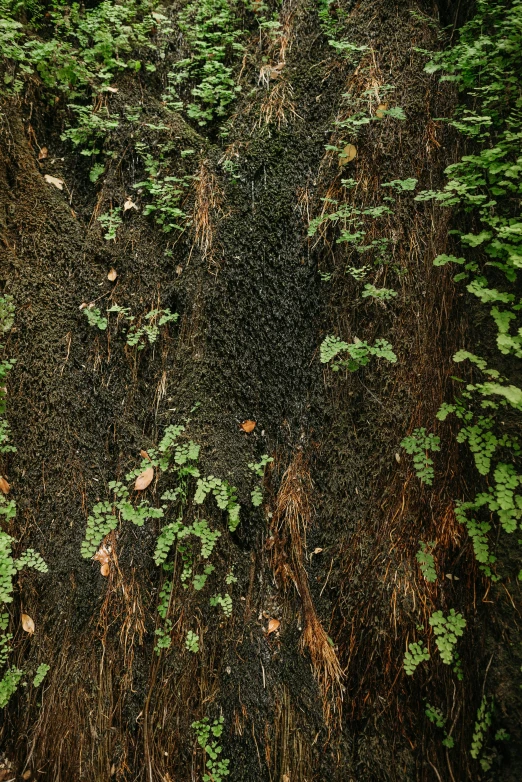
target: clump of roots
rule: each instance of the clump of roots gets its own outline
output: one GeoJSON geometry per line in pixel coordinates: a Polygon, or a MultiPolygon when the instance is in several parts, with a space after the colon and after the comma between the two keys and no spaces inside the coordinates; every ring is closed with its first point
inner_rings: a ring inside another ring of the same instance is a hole
{"type": "Polygon", "coordinates": [[[293,99],[293,91],[291,85],[283,79],[280,79],[263,100],[260,107],[260,113],[257,127],[261,127],[263,123],[267,125],[276,124],[279,130],[282,125],[287,125],[290,119],[293,120],[299,118],[293,99]]]}
{"type": "Polygon", "coordinates": [[[213,214],[220,211],[223,195],[222,191],[215,176],[208,166],[208,161],[202,161],[196,180],[194,214],[195,239],[203,258],[212,262],[212,252],[214,233],[213,214]]]}
{"type": "Polygon", "coordinates": [[[271,531],[274,541],[272,549],[272,566],[275,574],[285,586],[290,580],[294,585],[302,600],[305,627],[300,644],[309,651],[315,675],[321,689],[325,721],[330,724],[333,710],[340,716],[342,697],[342,670],[335,650],[317,615],[311,595],[306,571],[303,563],[307,530],[310,526],[313,508],[311,499],[313,487],[309,469],[302,450],[298,451],[284,474],[276,500],[276,507],[273,515],[271,531]]]}

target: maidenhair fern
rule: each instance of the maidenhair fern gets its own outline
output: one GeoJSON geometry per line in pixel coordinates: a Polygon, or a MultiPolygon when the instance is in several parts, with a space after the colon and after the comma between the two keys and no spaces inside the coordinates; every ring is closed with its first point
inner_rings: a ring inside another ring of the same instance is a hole
{"type": "MultiPolygon", "coordinates": [[[[441,72],[443,80],[452,81],[467,97],[451,119],[451,124],[473,143],[472,152],[447,168],[447,184],[441,191],[421,191],[415,199],[428,200],[466,216],[465,224],[474,228],[452,231],[462,246],[457,255],[441,253],[433,261],[436,266],[454,265],[459,267],[455,283],[465,283],[467,292],[478,300],[489,312],[503,371],[514,378],[520,373],[517,363],[522,357],[521,301],[519,279],[522,266],[522,217],[520,209],[522,190],[520,75],[522,64],[522,3],[518,0],[507,3],[478,1],[475,15],[459,30],[459,41],[447,50],[429,54],[430,60],[425,69],[429,73],[441,72]]],[[[456,518],[466,526],[481,570],[496,580],[499,576],[491,571],[496,558],[491,552],[488,538],[496,519],[504,532],[513,533],[518,529],[522,515],[521,445],[517,425],[507,425],[509,418],[522,412],[522,389],[492,366],[494,355],[488,361],[470,351],[460,349],[453,359],[458,363],[468,360],[485,379],[478,382],[463,382],[454,400],[442,406],[437,417],[441,420],[454,413],[461,425],[456,439],[469,447],[479,474],[487,478],[486,488],[471,501],[457,501],[456,518]]],[[[488,343],[480,334],[476,342],[488,343]]]]}
{"type": "MultiPolygon", "coordinates": [[[[193,503],[190,513],[194,514],[194,506],[203,505],[210,495],[214,498],[219,509],[226,512],[230,531],[235,530],[239,522],[240,507],[237,498],[237,490],[226,481],[211,475],[202,479],[197,464],[201,447],[192,441],[182,439],[185,427],[181,425],[172,425],[167,427],[157,447],[142,453],[142,463],[125,476],[125,482],[113,481],[108,484],[114,500],[97,503],[88,519],[85,536],[82,546],[82,554],[86,559],[94,555],[105,537],[118,528],[120,522],[129,522],[141,528],[148,520],[159,519],[166,520],[157,538],[154,561],[167,574],[159,595],[158,613],[163,621],[162,626],[156,629],[156,653],[170,648],[173,625],[169,612],[174,581],[171,575],[174,569],[173,563],[168,561],[173,548],[181,567],[180,580],[184,590],[191,586],[197,592],[204,588],[210,575],[215,571],[215,565],[209,562],[222,532],[211,528],[207,520],[199,517],[187,518],[189,501],[193,503]],[[141,490],[137,482],[150,471],[157,471],[156,479],[170,479],[172,485],[162,493],[160,506],[144,498],[143,493],[152,482],[147,483],[141,490]],[[132,492],[132,483],[139,489],[139,501],[132,492]]],[[[221,608],[227,617],[232,613],[232,597],[229,593],[211,598],[211,605],[221,608]]],[[[262,472],[269,458],[264,456],[255,469],[262,472]]],[[[226,578],[226,585],[234,584],[235,578],[230,571],[226,578]]],[[[195,651],[195,644],[191,642],[190,650],[195,651]]]]}
{"type": "Polygon", "coordinates": [[[382,358],[392,363],[396,362],[397,358],[389,342],[384,339],[377,339],[373,345],[356,339],[353,343],[346,343],[336,336],[330,335],[325,338],[320,347],[320,362],[329,365],[334,372],[344,368],[353,373],[370,362],[371,357],[382,358]]]}
{"type": "Polygon", "coordinates": [[[408,676],[412,676],[419,664],[426,660],[430,659],[430,653],[422,642],[414,642],[409,644],[408,650],[405,655],[403,664],[405,672],[408,676]]]}
{"type": "Polygon", "coordinates": [[[429,455],[429,451],[433,452],[440,451],[440,438],[432,433],[427,434],[425,427],[414,429],[412,434],[404,438],[401,442],[401,446],[405,449],[408,454],[413,456],[414,469],[417,476],[421,481],[428,486],[433,485],[434,476],[433,461],[429,455]]]}
{"type": "Polygon", "coordinates": [[[420,547],[416,555],[417,562],[418,562],[422,573],[426,581],[433,583],[437,580],[437,575],[435,567],[435,560],[432,553],[435,543],[431,542],[425,543],[421,541],[420,547]]]}
{"type": "Polygon", "coordinates": [[[443,662],[448,665],[454,663],[455,653],[455,649],[458,638],[462,636],[466,625],[466,621],[463,616],[452,608],[446,617],[441,610],[437,611],[429,618],[429,623],[434,632],[436,644],[438,648],[443,662]]]}

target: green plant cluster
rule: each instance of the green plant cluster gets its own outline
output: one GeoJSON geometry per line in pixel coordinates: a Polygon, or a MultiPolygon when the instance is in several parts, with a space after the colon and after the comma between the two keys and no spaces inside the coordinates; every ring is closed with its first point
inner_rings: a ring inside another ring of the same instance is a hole
{"type": "Polygon", "coordinates": [[[405,654],[403,665],[406,674],[412,676],[419,664],[426,660],[430,659],[430,654],[427,648],[424,646],[422,641],[418,642],[414,642],[409,644],[408,650],[405,654]]]}
{"type": "MultiPolygon", "coordinates": [[[[494,754],[485,750],[485,745],[492,723],[494,712],[494,698],[484,695],[478,708],[471,746],[470,753],[473,759],[478,760],[483,771],[486,772],[491,769],[495,758],[494,754]]],[[[496,741],[502,741],[509,740],[509,735],[505,730],[501,729],[496,732],[494,737],[496,741]]]]}
{"type": "MultiPolygon", "coordinates": [[[[173,27],[156,0],[130,0],[124,4],[111,0],[105,0],[90,8],[75,2],[71,3],[55,0],[50,3],[31,3],[31,13],[27,14],[27,3],[16,0],[0,0],[0,57],[2,61],[4,93],[21,94],[28,79],[37,76],[48,93],[67,98],[73,124],[62,136],[82,148],[82,154],[91,156],[99,153],[106,135],[118,127],[118,120],[111,115],[106,101],[99,101],[98,97],[112,91],[111,83],[117,74],[123,71],[137,72],[151,55],[160,58],[173,27]]],[[[146,68],[155,69],[151,62],[146,68]]]]}
{"type": "Polygon", "coordinates": [[[434,477],[433,461],[427,453],[440,451],[440,438],[432,433],[427,434],[425,427],[414,429],[411,435],[406,437],[401,441],[401,445],[409,455],[413,455],[414,468],[417,476],[425,485],[432,486],[434,477]]]}
{"type": "Polygon", "coordinates": [[[489,310],[498,350],[502,358],[502,373],[472,351],[461,350],[453,357],[456,362],[469,360],[483,377],[482,382],[464,383],[452,404],[444,404],[438,414],[440,421],[453,413],[462,424],[457,439],[469,447],[479,474],[487,477],[488,488],[471,501],[457,503],[456,516],[466,527],[482,570],[494,579],[499,578],[491,569],[496,560],[490,549],[489,536],[495,516],[504,532],[513,533],[519,527],[522,516],[522,470],[520,464],[521,447],[516,425],[507,425],[522,409],[522,390],[503,375],[508,371],[516,375],[518,359],[522,358],[522,303],[519,279],[522,266],[522,215],[520,209],[522,190],[522,94],[520,88],[520,74],[522,67],[522,2],[518,0],[477,0],[475,16],[462,27],[457,44],[444,51],[432,54],[425,70],[429,73],[441,72],[443,80],[454,82],[467,97],[450,122],[468,141],[471,152],[446,169],[447,183],[442,191],[425,191],[417,196],[417,200],[432,200],[465,216],[468,229],[452,232],[461,244],[463,257],[441,254],[433,261],[437,267],[452,263],[460,267],[453,280],[465,283],[467,291],[489,310]]]}
{"type": "Polygon", "coordinates": [[[220,593],[215,595],[210,598],[210,605],[215,607],[220,605],[226,617],[230,617],[232,614],[233,605],[232,604],[232,599],[229,594],[221,595],[220,593]]]}
{"type": "MultiPolygon", "coordinates": [[[[116,313],[121,316],[128,326],[126,338],[126,344],[131,347],[136,347],[138,351],[143,350],[147,344],[152,345],[157,341],[161,328],[171,322],[177,322],[179,315],[170,311],[170,309],[154,309],[147,313],[139,325],[135,323],[137,317],[130,315],[130,309],[114,304],[107,310],[107,314],[116,313]]],[[[86,306],[83,310],[90,326],[103,330],[108,328],[108,317],[103,316],[99,308],[86,306]]]]}
{"type": "Polygon", "coordinates": [[[106,213],[99,214],[98,220],[106,232],[103,237],[108,241],[115,241],[118,229],[122,223],[121,211],[122,211],[121,207],[115,207],[115,208],[106,213]]]}
{"type": "MultiPolygon", "coordinates": [[[[440,709],[427,703],[425,709],[425,713],[428,719],[439,728],[443,729],[447,720],[440,709]]],[[[454,739],[444,730],[444,738],[442,741],[443,746],[449,749],[454,746],[454,739]]]]}
{"type": "MultiPolygon", "coordinates": [[[[12,634],[8,633],[9,614],[4,608],[13,601],[14,577],[22,568],[32,568],[44,574],[49,570],[40,554],[29,548],[17,559],[13,558],[12,545],[15,541],[1,525],[5,525],[8,530],[16,515],[16,502],[12,499],[8,499],[0,492],[0,696],[0,708],[5,707],[26,672],[13,666],[7,668],[12,634]]],[[[16,451],[15,447],[9,444],[9,428],[4,418],[6,407],[6,394],[5,385],[8,374],[15,363],[13,359],[3,358],[0,361],[0,382],[2,386],[0,397],[0,453],[5,454],[16,451]]],[[[7,334],[13,326],[15,312],[12,297],[0,294],[0,334],[7,334]]],[[[4,352],[5,346],[0,344],[0,350],[4,352]]]]}
{"type": "Polygon", "coordinates": [[[434,583],[437,579],[437,575],[435,565],[435,560],[432,552],[436,542],[427,542],[427,543],[420,541],[420,547],[416,555],[417,562],[418,562],[422,573],[427,582],[434,583]]]}
{"type": "Polygon", "coordinates": [[[361,295],[363,299],[369,297],[379,300],[384,301],[389,300],[397,296],[397,292],[392,289],[382,288],[378,288],[372,284],[368,283],[364,285],[364,289],[361,295]]]}
{"type": "Polygon", "coordinates": [[[353,372],[369,363],[371,357],[383,358],[392,363],[396,362],[397,358],[389,342],[385,339],[377,339],[373,345],[356,339],[353,343],[346,343],[336,336],[328,335],[320,345],[320,362],[326,364],[330,364],[332,371],[338,371],[343,368],[353,372]],[[342,353],[347,354],[347,358],[337,358],[342,353]]]}
{"type": "Polygon", "coordinates": [[[515,434],[502,433],[506,414],[511,410],[518,412],[522,409],[522,391],[511,383],[496,370],[489,368],[484,360],[467,351],[459,351],[454,357],[456,363],[468,359],[488,378],[484,383],[467,384],[452,404],[444,403],[437,414],[438,419],[443,421],[452,413],[464,424],[457,435],[457,440],[468,445],[473,456],[476,468],[481,475],[488,476],[489,484],[487,491],[481,492],[472,500],[466,502],[460,501],[456,504],[456,518],[465,526],[473,544],[475,556],[483,571],[495,581],[499,577],[490,569],[497,559],[491,552],[488,535],[492,527],[490,514],[481,519],[478,515],[483,507],[497,515],[501,527],[509,534],[515,531],[522,515],[522,496],[517,491],[522,483],[522,477],[512,462],[504,461],[505,455],[515,459],[521,455],[520,438],[515,434]]]}
{"type": "MultiPolygon", "coordinates": [[[[4,708],[8,703],[11,697],[16,691],[21,680],[24,674],[22,670],[13,666],[5,670],[0,681],[0,708],[4,708]]],[[[2,628],[2,624],[0,620],[0,628],[2,628]]]]}
{"type": "Polygon", "coordinates": [[[241,41],[243,36],[238,17],[238,3],[233,0],[190,0],[178,15],[178,24],[183,36],[189,55],[176,63],[170,75],[171,94],[170,100],[178,110],[184,106],[177,96],[176,91],[180,86],[190,83],[195,85],[189,90],[192,97],[186,107],[188,116],[201,126],[225,117],[229,106],[235,99],[241,88],[235,81],[233,71],[235,60],[244,50],[244,45],[241,41]]]}
{"type": "MultiPolygon", "coordinates": [[[[406,120],[406,115],[402,107],[398,106],[387,108],[379,108],[376,113],[370,114],[366,107],[368,99],[375,99],[375,91],[373,88],[363,92],[356,97],[350,92],[344,94],[345,108],[351,111],[347,116],[335,122],[335,126],[338,131],[342,131],[343,135],[335,145],[326,145],[326,150],[338,152],[340,162],[343,166],[344,149],[347,143],[355,141],[358,137],[363,127],[375,122],[380,122],[387,118],[402,121],[406,120]]],[[[344,42],[333,45],[345,56],[353,61],[357,61],[362,53],[371,47],[357,46],[344,42]]],[[[395,86],[386,84],[379,87],[379,93],[382,99],[395,90],[395,86]]],[[[415,185],[411,187],[396,187],[398,191],[414,189],[415,185]]],[[[408,183],[417,181],[409,178],[408,183]]],[[[388,104],[378,104],[382,107],[388,104]]],[[[402,180],[394,180],[395,183],[402,180]]]]}
{"type": "MultiPolygon", "coordinates": [[[[266,454],[264,454],[258,463],[252,462],[248,464],[249,469],[257,476],[263,480],[264,477],[266,466],[274,461],[274,459],[266,454]]],[[[254,507],[259,507],[262,503],[263,499],[262,484],[262,480],[251,492],[251,500],[254,507]]]]}
{"type": "MultiPolygon", "coordinates": [[[[177,158],[175,143],[169,140],[158,145],[156,156],[151,155],[149,145],[141,141],[136,142],[135,148],[143,163],[146,178],[134,185],[139,193],[145,193],[150,199],[143,212],[145,216],[151,214],[157,224],[161,226],[164,233],[169,233],[175,230],[182,231],[189,222],[187,213],[182,209],[182,201],[195,178],[193,175],[181,174],[175,176],[168,173],[172,165],[172,160],[177,158]]],[[[192,149],[181,150],[180,157],[181,161],[194,153],[192,149]]]]}
{"type": "Polygon", "coordinates": [[[33,686],[36,688],[42,683],[50,669],[49,664],[41,663],[38,667],[35,676],[33,680],[33,686]]]}
{"type": "Polygon", "coordinates": [[[156,12],[157,3],[132,1],[123,5],[104,0],[93,8],[86,8],[77,3],[69,3],[59,0],[43,5],[35,4],[30,25],[25,25],[16,18],[24,18],[24,4],[14,0],[2,0],[2,55],[10,62],[4,84],[13,85],[17,92],[23,88],[20,77],[37,73],[47,88],[62,90],[73,99],[82,95],[82,90],[88,87],[100,90],[108,86],[116,74],[124,70],[139,71],[143,63],[134,56],[139,50],[156,49],[158,45],[151,41],[151,36],[167,18],[156,12]],[[34,32],[40,33],[39,37],[32,37],[34,32]]]}
{"type": "MultiPolygon", "coordinates": [[[[320,230],[324,232],[329,225],[338,228],[337,244],[346,244],[351,254],[356,253],[358,258],[372,258],[372,264],[367,263],[354,265],[352,261],[346,264],[346,273],[359,282],[364,280],[371,271],[372,267],[380,268],[389,267],[399,277],[403,274],[403,270],[393,262],[394,252],[394,240],[385,235],[375,235],[375,223],[393,215],[393,205],[397,200],[396,196],[402,197],[411,193],[417,184],[417,179],[396,180],[380,185],[384,188],[390,188],[395,195],[384,195],[381,204],[361,208],[349,200],[350,191],[356,192],[359,183],[352,178],[340,179],[346,193],[344,202],[328,197],[322,199],[324,206],[321,214],[310,221],[308,231],[310,237],[315,236],[320,230]]],[[[397,297],[397,292],[391,288],[377,287],[374,283],[366,282],[361,297],[376,300],[382,304],[397,297]]],[[[326,148],[338,152],[342,164],[346,149],[344,140],[337,145],[327,145],[326,148]]]]}
{"type": "Polygon", "coordinates": [[[229,767],[230,760],[226,759],[219,759],[222,749],[217,740],[221,737],[223,730],[224,718],[222,715],[219,719],[215,719],[211,724],[207,716],[201,720],[193,722],[191,726],[195,732],[198,743],[205,753],[205,766],[206,772],[203,776],[203,782],[222,782],[223,779],[230,774],[229,767]]]}
{"type": "Polygon", "coordinates": [[[231,532],[235,531],[240,521],[239,516],[240,506],[237,500],[237,490],[226,481],[211,475],[206,478],[199,478],[197,484],[194,496],[194,502],[197,504],[202,504],[208,494],[212,493],[215,498],[219,509],[227,511],[228,517],[228,525],[231,532]]]}
{"type": "Polygon", "coordinates": [[[434,632],[436,644],[439,650],[442,660],[445,664],[450,665],[455,662],[455,649],[458,638],[462,636],[466,625],[466,621],[463,616],[452,608],[446,618],[441,610],[437,611],[429,618],[429,623],[434,632]]]}
{"type": "Polygon", "coordinates": [[[195,654],[199,653],[199,636],[195,633],[189,629],[186,636],[185,643],[187,650],[195,654]]]}
{"type": "MultiPolygon", "coordinates": [[[[192,441],[183,439],[184,425],[169,425],[156,449],[150,448],[138,467],[125,476],[125,483],[114,481],[108,483],[114,500],[97,503],[88,519],[81,555],[87,559],[94,555],[106,536],[116,529],[121,521],[141,526],[149,519],[165,519],[157,540],[153,559],[166,575],[159,595],[158,612],[164,624],[156,630],[156,652],[170,648],[173,626],[169,613],[173,583],[171,575],[175,566],[169,559],[173,548],[181,563],[180,581],[185,589],[190,583],[195,591],[201,591],[216,568],[209,560],[222,533],[212,529],[204,518],[195,517],[188,521],[189,506],[202,505],[209,496],[213,496],[218,507],[227,513],[229,529],[234,531],[239,523],[240,506],[237,500],[237,490],[226,481],[211,475],[203,478],[197,465],[201,446],[192,441]],[[156,478],[168,480],[171,486],[162,493],[159,507],[140,496],[139,502],[131,495],[132,483],[149,468],[158,470],[156,478]]],[[[221,607],[226,616],[231,616],[233,604],[231,595],[225,592],[210,599],[211,606],[221,607]]],[[[229,587],[237,580],[230,572],[225,579],[229,587]]],[[[195,651],[194,639],[190,636],[190,651],[195,651]]]]}
{"type": "Polygon", "coordinates": [[[340,33],[345,14],[339,7],[337,0],[317,0],[317,11],[321,28],[325,36],[331,41],[335,42],[340,33]]]}

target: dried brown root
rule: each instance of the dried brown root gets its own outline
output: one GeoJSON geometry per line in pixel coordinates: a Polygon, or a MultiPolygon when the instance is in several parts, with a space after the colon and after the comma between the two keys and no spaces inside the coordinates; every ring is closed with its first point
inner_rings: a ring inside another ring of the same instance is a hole
{"type": "Polygon", "coordinates": [[[288,125],[289,119],[293,120],[301,118],[295,108],[295,104],[293,100],[293,91],[291,85],[286,81],[281,78],[264,99],[261,104],[259,112],[259,118],[256,127],[260,128],[263,123],[267,125],[273,124],[277,124],[278,130],[284,125],[288,125]]]}
{"type": "Polygon", "coordinates": [[[313,508],[311,500],[313,486],[308,465],[305,460],[303,452],[299,450],[284,474],[278,494],[272,524],[272,533],[274,540],[272,551],[272,566],[275,574],[285,585],[290,579],[294,584],[302,600],[305,627],[300,644],[309,651],[314,672],[320,687],[322,696],[324,717],[328,725],[331,721],[333,711],[340,717],[342,701],[342,669],[335,650],[317,615],[311,595],[306,571],[303,563],[306,544],[306,534],[311,522],[313,508]]]}
{"type": "Polygon", "coordinates": [[[201,252],[203,259],[212,258],[212,250],[214,234],[213,213],[220,211],[223,198],[223,193],[215,176],[208,166],[208,161],[202,161],[195,186],[195,200],[193,217],[195,229],[195,240],[201,252]]]}

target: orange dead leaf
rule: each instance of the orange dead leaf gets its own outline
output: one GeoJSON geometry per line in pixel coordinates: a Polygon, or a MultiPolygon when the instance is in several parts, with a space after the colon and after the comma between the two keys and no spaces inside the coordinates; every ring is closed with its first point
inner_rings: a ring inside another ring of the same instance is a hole
{"type": "Polygon", "coordinates": [[[103,545],[96,553],[93,557],[93,561],[98,561],[103,566],[109,562],[109,551],[103,545]]]}
{"type": "Polygon", "coordinates": [[[93,561],[97,561],[101,564],[100,572],[102,576],[107,577],[110,572],[110,556],[109,552],[105,546],[101,546],[100,548],[93,557],[93,561]]]}
{"type": "Polygon", "coordinates": [[[123,208],[123,210],[124,214],[127,210],[132,209],[137,209],[137,207],[130,197],[125,201],[123,208]]]}
{"type": "Polygon", "coordinates": [[[280,626],[280,621],[274,618],[271,618],[268,624],[267,635],[269,635],[274,632],[278,631],[278,630],[280,626]]]}
{"type": "Polygon", "coordinates": [[[248,433],[252,432],[256,426],[256,422],[252,420],[245,420],[240,424],[240,428],[244,431],[248,433]]]}
{"type": "Polygon", "coordinates": [[[154,471],[153,467],[149,467],[142,472],[137,478],[135,484],[135,490],[140,491],[144,490],[149,486],[152,481],[154,477],[154,471]]]}
{"type": "Polygon", "coordinates": [[[63,180],[52,176],[48,174],[44,174],[44,178],[46,182],[53,185],[60,190],[63,190],[63,186],[64,182],[63,180]]]}
{"type": "Polygon", "coordinates": [[[42,160],[46,159],[48,155],[48,151],[47,147],[42,147],[39,152],[38,156],[38,160],[42,160]]]}
{"type": "Polygon", "coordinates": [[[28,614],[22,613],[21,617],[23,630],[32,635],[35,631],[35,625],[33,620],[28,614]]]}
{"type": "Polygon", "coordinates": [[[142,449],[141,451],[140,449],[140,456],[144,459],[146,459],[150,461],[150,457],[147,451],[142,449]]]}
{"type": "Polygon", "coordinates": [[[381,103],[377,108],[376,113],[376,117],[381,118],[383,118],[388,107],[388,103],[381,103]]]}
{"type": "Polygon", "coordinates": [[[5,478],[0,476],[0,491],[1,491],[5,494],[7,494],[10,490],[10,485],[8,482],[5,478]]]}
{"type": "Polygon", "coordinates": [[[23,780],[28,780],[32,777],[32,773],[30,769],[27,769],[22,776],[23,780]]]}
{"type": "Polygon", "coordinates": [[[108,280],[112,282],[115,281],[118,275],[117,271],[112,267],[111,268],[107,275],[108,280]]]}

